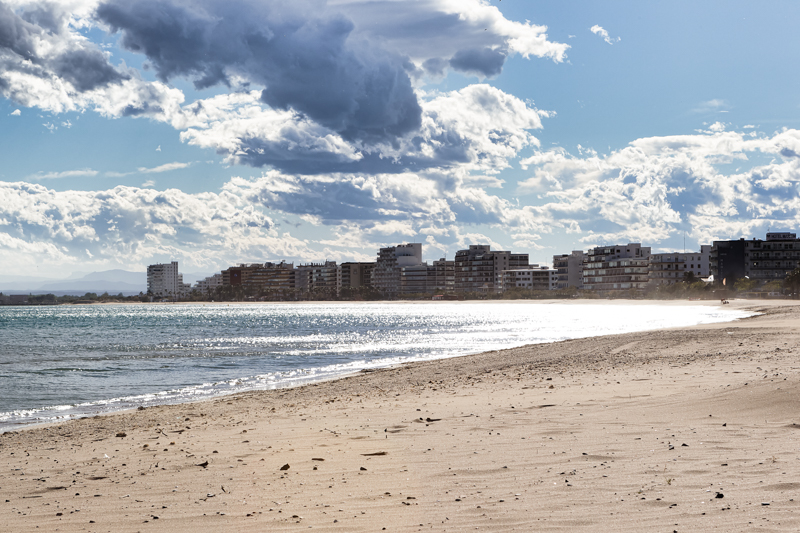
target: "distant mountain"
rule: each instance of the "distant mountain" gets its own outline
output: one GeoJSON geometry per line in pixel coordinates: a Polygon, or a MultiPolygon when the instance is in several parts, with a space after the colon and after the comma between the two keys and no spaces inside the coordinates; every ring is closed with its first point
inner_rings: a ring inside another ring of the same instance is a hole
{"type": "MultiPolygon", "coordinates": [[[[125,295],[136,295],[147,290],[147,272],[135,272],[115,269],[98,272],[75,272],[65,279],[57,280],[50,278],[27,277],[17,276],[13,277],[5,276],[0,276],[0,292],[7,294],[34,294],[51,293],[59,295],[82,295],[88,292],[100,294],[107,292],[113,295],[121,293],[125,295]]],[[[184,273],[184,282],[193,285],[198,281],[212,275],[208,273],[184,273]]]]}
{"type": "Polygon", "coordinates": [[[141,285],[146,287],[147,281],[147,276],[146,272],[132,272],[119,269],[97,272],[92,272],[74,280],[75,281],[104,281],[124,283],[135,285],[141,285]]]}
{"type": "Polygon", "coordinates": [[[101,294],[105,292],[114,295],[121,293],[125,295],[136,294],[147,291],[146,283],[134,284],[104,280],[80,280],[76,281],[65,281],[57,282],[40,286],[34,292],[41,293],[62,292],[60,293],[80,295],[90,292],[101,294]]]}
{"type": "Polygon", "coordinates": [[[93,292],[99,294],[106,292],[113,294],[135,295],[141,292],[146,292],[147,288],[146,272],[133,272],[117,269],[99,272],[78,273],[82,275],[76,278],[74,274],[65,280],[58,280],[27,277],[18,277],[6,280],[0,279],[0,291],[7,294],[32,293],[36,294],[49,293],[82,295],[88,292],[93,292]]]}

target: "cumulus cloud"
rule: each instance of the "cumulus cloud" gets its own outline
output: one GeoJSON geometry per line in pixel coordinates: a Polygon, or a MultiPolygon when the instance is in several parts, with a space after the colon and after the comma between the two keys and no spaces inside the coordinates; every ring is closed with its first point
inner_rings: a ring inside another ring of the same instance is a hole
{"type": "Polygon", "coordinates": [[[800,161],[794,154],[800,153],[800,130],[784,130],[770,137],[753,138],[748,134],[728,131],[717,125],[702,134],[638,139],[625,148],[606,155],[572,156],[562,149],[538,152],[520,163],[533,174],[517,186],[519,194],[536,194],[544,200],[541,205],[522,208],[542,222],[549,220],[555,226],[567,229],[571,225],[595,228],[593,233],[582,238],[588,242],[608,242],[629,240],[657,242],[684,231],[703,242],[752,234],[753,229],[774,226],[796,226],[800,221],[800,204],[797,193],[800,182],[800,161]],[[746,170],[730,171],[731,163],[746,163],[753,153],[779,158],[766,165],[753,165],[746,170]]]}
{"type": "Polygon", "coordinates": [[[174,189],[163,191],[125,187],[101,191],[55,191],[39,185],[23,183],[0,183],[0,248],[4,251],[0,265],[4,271],[13,272],[18,264],[37,256],[37,263],[44,267],[79,265],[85,263],[87,250],[93,257],[93,263],[142,268],[154,260],[177,257],[190,266],[206,268],[235,261],[244,256],[262,257],[264,249],[285,257],[306,257],[312,254],[305,242],[278,232],[270,216],[262,209],[242,203],[240,198],[227,193],[187,194],[174,189]]]}
{"type": "Polygon", "coordinates": [[[213,148],[234,164],[245,164],[258,167],[269,166],[291,173],[314,174],[352,172],[396,173],[429,169],[458,167],[472,170],[495,171],[509,166],[508,161],[526,146],[538,145],[538,141],[529,131],[542,128],[541,117],[548,116],[515,97],[487,85],[472,85],[461,90],[447,93],[421,94],[421,125],[416,132],[387,143],[370,146],[357,142],[350,142],[335,132],[292,112],[266,109],[259,105],[257,92],[222,95],[201,101],[187,107],[185,114],[187,128],[180,137],[185,141],[206,148],[213,148]]]}
{"type": "Polygon", "coordinates": [[[111,65],[109,53],[87,39],[80,31],[91,26],[90,17],[96,3],[91,1],[52,2],[30,2],[18,1],[13,4],[0,1],[0,94],[25,107],[35,107],[55,113],[93,109],[108,117],[133,116],[146,116],[167,122],[183,101],[182,93],[159,82],[145,82],[137,72],[122,65],[111,65]]]}
{"type": "Polygon", "coordinates": [[[526,58],[533,57],[545,58],[558,62],[564,61],[569,45],[548,40],[546,26],[507,20],[498,8],[483,0],[390,0],[384,1],[362,0],[329,0],[328,5],[346,14],[356,25],[356,31],[370,40],[378,40],[407,57],[421,71],[438,76],[447,65],[458,70],[466,66],[466,71],[486,77],[494,75],[499,63],[499,55],[507,56],[518,54],[526,58]],[[473,51],[494,52],[493,60],[488,62],[473,51]],[[453,66],[452,61],[457,55],[461,58],[453,66]],[[470,55],[476,58],[476,62],[468,61],[470,55]]]}
{"type": "Polygon", "coordinates": [[[21,111],[19,109],[15,109],[14,111],[10,113],[10,116],[19,116],[21,115],[21,111]]]}
{"type": "MultiPolygon", "coordinates": [[[[485,77],[498,75],[509,55],[564,60],[568,45],[548,40],[545,26],[510,21],[484,0],[415,0],[409,1],[305,0],[293,2],[238,0],[234,2],[169,0],[74,0],[57,4],[16,0],[13,8],[0,2],[0,94],[22,104],[56,113],[92,109],[107,117],[145,117],[168,123],[182,131],[184,140],[219,151],[232,162],[306,173],[347,172],[401,172],[408,169],[456,165],[474,160],[464,131],[447,131],[430,110],[440,105],[441,96],[428,97],[414,85],[427,76],[440,76],[452,69],[485,77]],[[119,44],[131,52],[142,54],[159,79],[151,82],[123,63],[113,64],[109,53],[86,38],[81,30],[97,26],[120,36],[119,44]],[[168,84],[183,77],[192,80],[198,88],[215,86],[230,87],[230,93],[184,105],[184,93],[168,84]]],[[[493,143],[502,148],[504,140],[496,137],[493,143]]]]}
{"type": "Polygon", "coordinates": [[[621,41],[621,37],[611,38],[607,30],[602,27],[598,25],[595,25],[590,28],[590,31],[596,35],[600,36],[605,42],[611,45],[615,44],[617,42],[621,41]]]}

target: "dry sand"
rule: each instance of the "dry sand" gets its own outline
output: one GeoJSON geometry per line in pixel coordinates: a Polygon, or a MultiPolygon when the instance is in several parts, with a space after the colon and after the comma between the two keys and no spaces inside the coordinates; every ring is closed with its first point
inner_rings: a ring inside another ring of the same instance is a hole
{"type": "Polygon", "coordinates": [[[0,531],[194,532],[209,531],[537,531],[800,531],[800,308],[787,303],[734,302],[734,306],[762,310],[761,316],[726,324],[578,340],[402,366],[294,389],[243,394],[207,402],[151,408],[0,435],[0,531]]]}

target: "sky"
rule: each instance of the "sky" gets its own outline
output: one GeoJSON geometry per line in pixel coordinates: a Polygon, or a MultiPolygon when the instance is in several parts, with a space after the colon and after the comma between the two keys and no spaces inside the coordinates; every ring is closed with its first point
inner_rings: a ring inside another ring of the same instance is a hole
{"type": "Polygon", "coordinates": [[[143,271],[148,264],[178,260],[183,271],[213,273],[233,264],[272,261],[371,261],[379,247],[421,241],[425,260],[448,258],[473,243],[530,255],[531,262],[550,265],[554,254],[637,241],[657,252],[694,249],[718,239],[764,238],[766,231],[796,231],[800,225],[800,32],[800,2],[693,1],[369,0],[70,0],[50,1],[0,0],[0,277],[67,277],[70,273],[118,269],[143,271]]]}

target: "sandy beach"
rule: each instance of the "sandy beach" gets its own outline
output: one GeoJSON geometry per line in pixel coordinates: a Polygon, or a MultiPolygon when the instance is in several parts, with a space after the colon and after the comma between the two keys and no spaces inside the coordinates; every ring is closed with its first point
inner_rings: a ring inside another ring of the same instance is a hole
{"type": "Polygon", "coordinates": [[[638,531],[800,531],[800,307],[793,302],[734,301],[729,307],[759,311],[762,315],[730,323],[566,341],[397,367],[298,388],[248,393],[197,403],[155,407],[0,434],[0,531],[126,532],[277,531],[638,531]]]}

